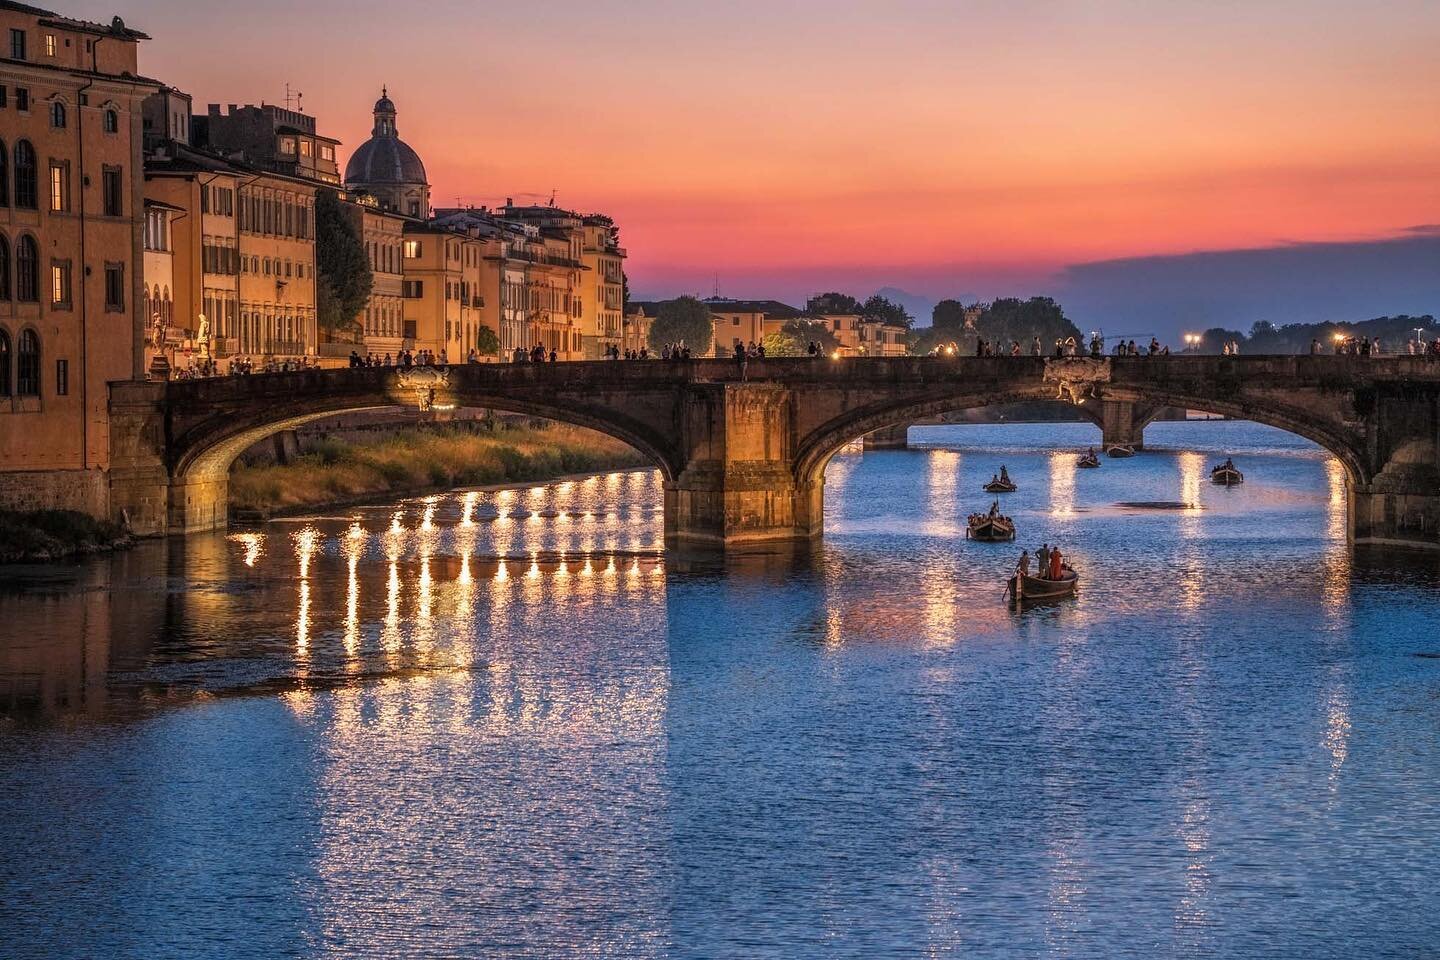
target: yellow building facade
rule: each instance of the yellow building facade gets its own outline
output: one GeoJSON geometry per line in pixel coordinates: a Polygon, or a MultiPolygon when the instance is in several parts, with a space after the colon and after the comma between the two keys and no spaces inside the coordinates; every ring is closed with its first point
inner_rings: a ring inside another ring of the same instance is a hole
{"type": "Polygon", "coordinates": [[[6,164],[0,182],[0,465],[0,508],[72,508],[98,515],[108,514],[108,381],[135,377],[141,368],[142,241],[145,213],[141,186],[142,101],[161,86],[139,75],[138,43],[147,37],[116,20],[104,25],[71,19],[19,4],[0,5],[0,36],[8,56],[0,62],[0,145],[6,164]]]}

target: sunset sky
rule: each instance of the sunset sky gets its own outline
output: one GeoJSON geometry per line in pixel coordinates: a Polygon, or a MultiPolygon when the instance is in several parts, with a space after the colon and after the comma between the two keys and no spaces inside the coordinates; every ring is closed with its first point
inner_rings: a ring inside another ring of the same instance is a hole
{"type": "MultiPolygon", "coordinates": [[[[802,2],[478,3],[252,2],[214,5],[186,0],[76,0],[61,12],[103,20],[117,12],[155,38],[142,51],[143,71],[193,92],[197,104],[283,101],[287,80],[346,153],[369,135],[369,109],[384,82],[398,105],[400,133],[426,160],[437,205],[557,197],[562,206],[610,213],[621,223],[633,291],[654,296],[709,290],[716,275],[725,294],[799,299],[832,286],[863,294],[890,285],[923,296],[1064,293],[1087,263],[1221,251],[1434,237],[1414,228],[1440,223],[1440,7],[1432,0],[1166,3],[1158,0],[802,2]]],[[[1411,292],[1357,290],[1357,310],[1440,312],[1440,287],[1419,275],[1411,292]]]]}

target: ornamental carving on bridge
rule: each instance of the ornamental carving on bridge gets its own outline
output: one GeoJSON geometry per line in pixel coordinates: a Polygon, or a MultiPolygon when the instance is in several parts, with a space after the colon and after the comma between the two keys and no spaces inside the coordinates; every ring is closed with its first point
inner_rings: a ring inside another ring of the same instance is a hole
{"type": "Polygon", "coordinates": [[[1101,397],[1100,385],[1111,381],[1111,358],[1061,357],[1046,359],[1043,381],[1058,383],[1057,399],[1067,399],[1078,406],[1088,399],[1101,397]]]}
{"type": "Polygon", "coordinates": [[[422,412],[431,411],[438,390],[448,387],[449,383],[450,371],[448,367],[439,367],[425,366],[421,367],[402,368],[396,371],[394,382],[396,387],[402,391],[413,391],[418,408],[422,412]]]}

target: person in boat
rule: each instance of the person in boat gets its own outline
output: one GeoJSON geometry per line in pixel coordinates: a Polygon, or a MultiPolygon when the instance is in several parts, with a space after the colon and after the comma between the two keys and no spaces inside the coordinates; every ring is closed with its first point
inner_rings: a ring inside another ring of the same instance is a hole
{"type": "Polygon", "coordinates": [[[999,482],[999,478],[998,475],[992,473],[992,478],[989,484],[995,484],[999,482]]]}
{"type": "Polygon", "coordinates": [[[1235,469],[1232,458],[1227,457],[1227,459],[1223,465],[1225,469],[1229,470],[1233,470],[1235,469]]]}
{"type": "Polygon", "coordinates": [[[999,476],[1000,482],[1007,484],[1011,483],[1006,466],[1002,465],[999,476]]]}
{"type": "Polygon", "coordinates": [[[1063,569],[1062,553],[1057,546],[1050,551],[1049,560],[1049,579],[1057,581],[1063,578],[1063,569]]]}
{"type": "Polygon", "coordinates": [[[1087,453],[1087,457],[1091,459],[1097,458],[1097,454],[1095,449],[1093,446],[1089,446],[1087,453]]]}
{"type": "Polygon", "coordinates": [[[1017,576],[1023,577],[1028,577],[1030,574],[1031,558],[1028,550],[1022,550],[1016,569],[1017,576]]]}
{"type": "Polygon", "coordinates": [[[1046,578],[1048,574],[1050,561],[1050,548],[1048,544],[1042,544],[1036,555],[1038,560],[1036,576],[1042,579],[1046,578]]]}

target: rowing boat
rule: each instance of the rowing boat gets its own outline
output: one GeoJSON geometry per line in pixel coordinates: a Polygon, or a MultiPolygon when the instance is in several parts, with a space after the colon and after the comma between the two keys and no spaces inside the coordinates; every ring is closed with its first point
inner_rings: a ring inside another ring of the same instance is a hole
{"type": "Polygon", "coordinates": [[[1015,603],[1032,603],[1066,599],[1074,596],[1078,585],[1078,573],[1068,566],[1063,566],[1061,580],[1052,580],[1029,576],[1021,576],[1018,572],[1011,576],[1007,590],[1015,603]]]}
{"type": "Polygon", "coordinates": [[[1087,453],[1080,456],[1077,462],[1077,466],[1081,468],[1097,468],[1101,465],[1098,457],[1092,453],[1087,453]]]}
{"type": "Polygon", "coordinates": [[[970,518],[967,530],[967,538],[984,542],[1014,541],[1016,534],[1014,523],[1010,518],[999,515],[980,515],[970,518]]]}
{"type": "Polygon", "coordinates": [[[1243,474],[1232,466],[1222,465],[1214,468],[1211,475],[1212,482],[1219,485],[1230,486],[1237,485],[1244,482],[1243,474]]]}
{"type": "Polygon", "coordinates": [[[1016,491],[1018,487],[1013,481],[1001,480],[997,479],[985,484],[983,488],[986,493],[1007,493],[1016,491]]]}
{"type": "Polygon", "coordinates": [[[1111,444],[1106,449],[1107,455],[1112,458],[1126,458],[1134,456],[1135,452],[1135,448],[1131,445],[1125,444],[1111,444]]]}

